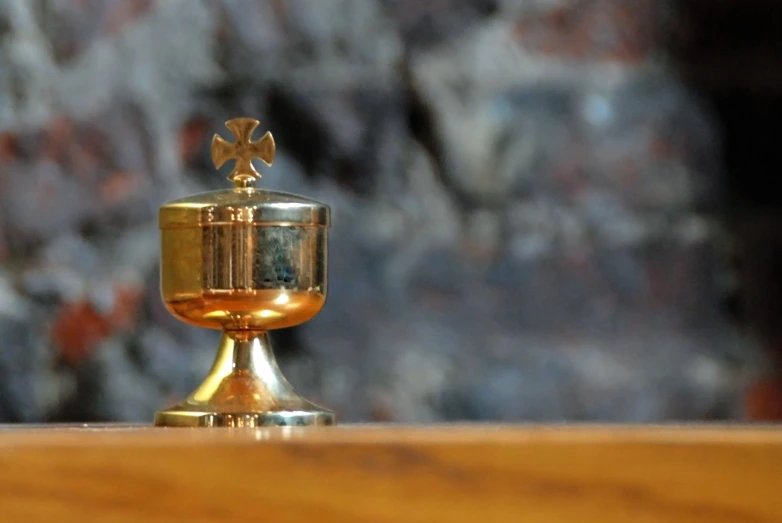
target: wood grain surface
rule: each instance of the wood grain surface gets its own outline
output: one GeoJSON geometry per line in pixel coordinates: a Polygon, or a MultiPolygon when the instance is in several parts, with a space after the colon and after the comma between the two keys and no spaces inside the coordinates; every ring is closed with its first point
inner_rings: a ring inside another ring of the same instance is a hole
{"type": "Polygon", "coordinates": [[[782,430],[773,427],[673,426],[500,426],[494,425],[358,426],[318,429],[172,429],[109,425],[58,427],[0,427],[0,522],[176,522],[180,521],[273,522],[475,522],[732,522],[763,523],[782,522],[782,430]]]}

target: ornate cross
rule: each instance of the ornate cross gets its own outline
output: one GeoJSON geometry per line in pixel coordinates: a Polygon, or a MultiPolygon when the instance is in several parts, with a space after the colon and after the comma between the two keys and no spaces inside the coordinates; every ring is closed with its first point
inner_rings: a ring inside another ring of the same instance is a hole
{"type": "Polygon", "coordinates": [[[266,165],[271,166],[275,155],[275,143],[271,133],[267,131],[259,141],[251,141],[252,134],[259,124],[257,120],[250,118],[239,118],[230,120],[225,123],[226,127],[231,130],[236,139],[233,144],[227,142],[216,133],[213,138],[211,149],[212,159],[216,168],[220,168],[224,163],[230,160],[235,160],[235,165],[228,177],[238,187],[248,187],[261,177],[250,161],[254,158],[260,158],[266,165]]]}

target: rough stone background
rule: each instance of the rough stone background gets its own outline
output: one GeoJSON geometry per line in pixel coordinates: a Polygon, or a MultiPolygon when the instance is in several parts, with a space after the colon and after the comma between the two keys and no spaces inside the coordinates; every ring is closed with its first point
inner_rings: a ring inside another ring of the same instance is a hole
{"type": "Polygon", "coordinates": [[[725,186],[719,127],[711,110],[671,63],[663,36],[677,13],[670,2],[654,0],[291,0],[287,1],[107,0],[0,0],[0,421],[150,421],[154,411],[188,394],[202,379],[215,353],[217,333],[182,325],[164,311],[159,296],[157,208],[170,199],[227,185],[209,160],[209,140],[231,116],[254,116],[275,135],[279,152],[273,169],[264,169],[263,186],[318,198],[332,206],[329,297],[324,311],[309,324],[273,334],[282,369],[302,394],[337,411],[342,421],[736,419],[745,415],[744,388],[766,361],[744,330],[735,327],[723,306],[735,290],[730,261],[733,243],[722,222],[725,186]]]}

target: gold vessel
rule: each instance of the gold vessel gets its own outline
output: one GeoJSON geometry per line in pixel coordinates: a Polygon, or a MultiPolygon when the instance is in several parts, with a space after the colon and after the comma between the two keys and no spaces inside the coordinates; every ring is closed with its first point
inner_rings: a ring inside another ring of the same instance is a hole
{"type": "Polygon", "coordinates": [[[230,160],[236,161],[229,178],[235,187],[195,195],[167,203],[160,208],[159,221],[161,232],[161,294],[167,309],[177,318],[194,326],[223,330],[215,362],[204,382],[184,401],[155,415],[155,425],[184,427],[290,425],[332,425],[335,421],[334,414],[298,396],[277,367],[267,331],[302,324],[315,316],[325,304],[327,290],[327,250],[330,209],[325,204],[293,194],[258,189],[253,186],[260,176],[251,163],[252,158],[259,158],[270,167],[274,161],[275,143],[269,131],[259,141],[252,141],[252,134],[260,122],[249,118],[238,118],[225,123],[235,136],[235,143],[228,143],[216,134],[212,142],[212,158],[217,169],[230,160]]]}

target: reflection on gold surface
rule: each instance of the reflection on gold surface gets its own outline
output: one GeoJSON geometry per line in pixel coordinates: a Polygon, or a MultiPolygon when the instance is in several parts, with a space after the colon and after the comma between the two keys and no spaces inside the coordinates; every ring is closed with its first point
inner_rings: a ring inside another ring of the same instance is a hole
{"type": "Polygon", "coordinates": [[[325,296],[318,292],[278,290],[235,290],[229,293],[204,291],[199,297],[175,298],[166,302],[166,306],[173,315],[190,324],[204,328],[221,329],[241,329],[268,330],[291,327],[306,322],[315,316],[322,308],[325,302],[325,296]]]}

